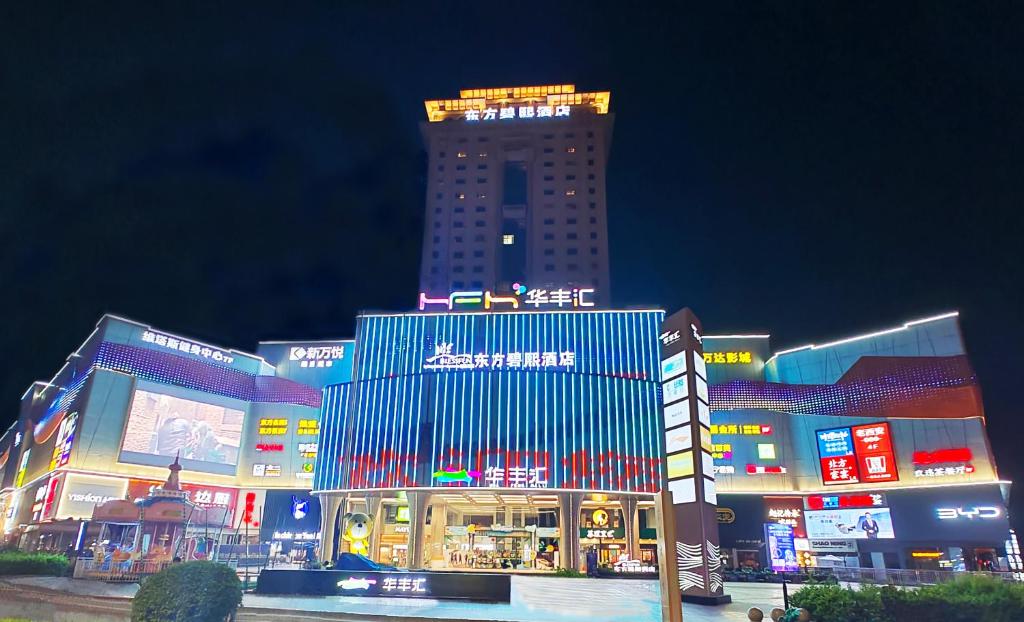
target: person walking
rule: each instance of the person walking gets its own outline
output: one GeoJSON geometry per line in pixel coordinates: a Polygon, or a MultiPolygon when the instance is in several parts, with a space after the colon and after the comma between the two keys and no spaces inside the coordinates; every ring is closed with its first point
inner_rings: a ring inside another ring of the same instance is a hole
{"type": "Polygon", "coordinates": [[[586,557],[587,577],[598,577],[597,571],[598,559],[596,548],[592,547],[587,550],[586,557]]]}

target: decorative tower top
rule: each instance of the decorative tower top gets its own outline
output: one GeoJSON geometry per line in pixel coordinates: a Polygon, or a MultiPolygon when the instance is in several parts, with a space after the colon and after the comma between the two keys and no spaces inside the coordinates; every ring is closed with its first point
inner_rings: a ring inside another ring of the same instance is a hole
{"type": "Polygon", "coordinates": [[[179,491],[181,490],[179,478],[179,472],[183,469],[179,463],[180,453],[176,455],[174,462],[167,467],[170,472],[166,481],[162,488],[167,491],[179,491]]]}

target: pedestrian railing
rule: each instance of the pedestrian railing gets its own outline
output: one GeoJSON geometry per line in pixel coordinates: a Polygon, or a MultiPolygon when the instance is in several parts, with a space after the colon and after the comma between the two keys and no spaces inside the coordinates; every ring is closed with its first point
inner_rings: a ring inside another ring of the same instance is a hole
{"type": "Polygon", "coordinates": [[[73,578],[84,578],[115,582],[135,582],[146,576],[158,573],[173,562],[163,561],[141,560],[114,560],[110,559],[100,560],[84,558],[79,558],[75,564],[73,578]]]}
{"type": "Polygon", "coordinates": [[[1003,572],[896,569],[885,569],[850,567],[837,567],[835,568],[817,568],[807,571],[777,573],[777,578],[769,580],[797,583],[835,581],[853,583],[905,586],[935,585],[955,580],[966,575],[980,575],[993,577],[1007,582],[1020,581],[1022,576],[1018,573],[1003,572]]]}

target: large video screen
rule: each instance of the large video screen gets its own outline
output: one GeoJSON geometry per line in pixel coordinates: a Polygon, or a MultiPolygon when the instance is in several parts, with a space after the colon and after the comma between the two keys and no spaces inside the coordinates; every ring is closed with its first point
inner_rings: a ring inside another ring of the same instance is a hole
{"type": "Polygon", "coordinates": [[[223,472],[224,468],[209,468],[205,465],[222,465],[233,468],[238,462],[244,416],[243,411],[225,407],[137,389],[132,401],[121,449],[123,460],[161,465],[170,461],[160,459],[158,463],[145,457],[174,457],[180,454],[181,460],[201,464],[185,465],[189,468],[223,472]]]}
{"type": "Polygon", "coordinates": [[[895,535],[889,508],[872,508],[868,509],[843,509],[812,511],[805,511],[804,516],[807,537],[814,539],[824,538],[831,539],[894,539],[895,535]]]}

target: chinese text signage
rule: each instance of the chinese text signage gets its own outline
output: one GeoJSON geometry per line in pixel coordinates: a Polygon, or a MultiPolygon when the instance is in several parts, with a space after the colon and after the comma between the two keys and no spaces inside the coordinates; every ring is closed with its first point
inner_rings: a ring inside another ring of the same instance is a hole
{"type": "Polygon", "coordinates": [[[898,478],[888,422],[867,425],[820,430],[816,433],[823,483],[829,485],[896,481],[898,478]]]}
{"type": "Polygon", "coordinates": [[[490,369],[567,369],[575,366],[575,353],[571,351],[555,352],[530,352],[482,353],[474,354],[453,352],[453,343],[439,343],[435,348],[434,354],[424,359],[423,369],[436,371],[490,369]]]}
{"type": "Polygon", "coordinates": [[[475,109],[465,110],[465,120],[471,122],[500,120],[563,117],[570,117],[570,105],[564,105],[551,106],[547,105],[534,106],[529,105],[496,108],[490,107],[481,110],[475,109]]]}
{"type": "Polygon", "coordinates": [[[452,292],[445,297],[432,297],[423,292],[419,294],[419,310],[469,311],[490,310],[517,310],[521,308],[529,310],[549,310],[583,308],[590,308],[596,306],[591,298],[596,290],[591,288],[528,289],[523,285],[513,284],[513,294],[499,296],[490,291],[480,290],[452,292]]]}

